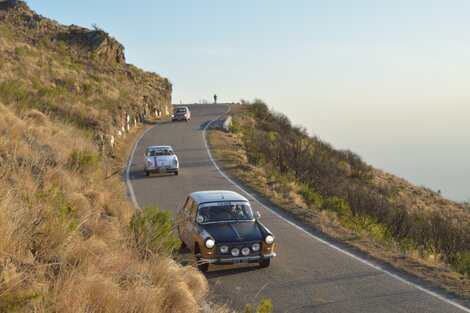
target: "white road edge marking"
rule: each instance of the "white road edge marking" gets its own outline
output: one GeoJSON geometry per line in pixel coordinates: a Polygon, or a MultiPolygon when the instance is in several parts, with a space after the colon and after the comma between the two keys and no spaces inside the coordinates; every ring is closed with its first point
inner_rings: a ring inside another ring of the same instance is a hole
{"type": "Polygon", "coordinates": [[[420,290],[445,302],[458,308],[466,312],[470,313],[470,309],[460,304],[446,298],[436,293],[418,285],[409,281],[378,266],[330,243],[312,234],[302,227],[298,225],[293,222],[286,219],[277,213],[272,209],[266,206],[253,197],[245,190],[235,182],[226,175],[219,167],[214,160],[210,151],[208,147],[205,133],[209,126],[218,119],[229,112],[230,112],[230,106],[228,106],[228,110],[214,120],[207,124],[203,131],[203,137],[206,149],[211,160],[214,165],[221,175],[231,183],[256,202],[263,207],[268,210],[279,218],[290,224],[306,234],[311,237],[332,248],[353,258],[362,263],[367,265],[392,277],[396,279],[420,290]]]}

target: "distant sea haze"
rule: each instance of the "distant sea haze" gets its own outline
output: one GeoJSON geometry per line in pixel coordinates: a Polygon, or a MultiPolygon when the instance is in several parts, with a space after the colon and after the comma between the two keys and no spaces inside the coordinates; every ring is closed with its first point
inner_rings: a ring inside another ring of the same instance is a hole
{"type": "Polygon", "coordinates": [[[337,149],[348,149],[361,156],[363,160],[372,166],[405,179],[414,185],[427,187],[452,200],[470,202],[470,124],[468,120],[470,114],[468,109],[456,106],[448,106],[444,108],[403,108],[397,107],[393,110],[381,108],[376,109],[366,108],[343,108],[339,110],[333,106],[328,108],[315,108],[309,107],[302,110],[303,107],[275,109],[284,113],[291,119],[293,124],[305,126],[309,133],[332,145],[337,149]]]}

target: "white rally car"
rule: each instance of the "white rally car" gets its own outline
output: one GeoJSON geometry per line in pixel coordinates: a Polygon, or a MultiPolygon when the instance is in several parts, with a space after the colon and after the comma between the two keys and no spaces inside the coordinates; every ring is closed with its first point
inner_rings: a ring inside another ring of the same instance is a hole
{"type": "Polygon", "coordinates": [[[146,176],[148,176],[152,173],[165,173],[172,172],[176,175],[178,175],[179,167],[179,163],[178,159],[171,146],[149,146],[146,150],[144,157],[144,165],[146,176]]]}

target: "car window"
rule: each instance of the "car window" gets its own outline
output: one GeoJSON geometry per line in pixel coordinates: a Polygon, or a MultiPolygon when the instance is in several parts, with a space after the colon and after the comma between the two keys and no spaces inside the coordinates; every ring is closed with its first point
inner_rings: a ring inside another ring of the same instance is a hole
{"type": "Polygon", "coordinates": [[[234,202],[232,203],[221,203],[207,204],[200,206],[198,210],[198,214],[204,217],[204,222],[224,221],[235,220],[249,220],[253,219],[253,213],[249,204],[245,202],[234,202]]]}
{"type": "Polygon", "coordinates": [[[175,111],[175,113],[186,113],[187,109],[186,111],[186,108],[176,108],[175,111]]]}
{"type": "Polygon", "coordinates": [[[155,156],[170,155],[174,155],[174,151],[171,149],[155,149],[151,150],[148,150],[146,154],[146,156],[151,157],[155,156]]]}
{"type": "Polygon", "coordinates": [[[191,198],[189,197],[188,196],[183,207],[183,211],[188,212],[189,212],[189,210],[193,202],[191,198]]]}
{"type": "Polygon", "coordinates": [[[194,201],[190,201],[192,202],[190,208],[189,207],[189,212],[190,218],[194,220],[195,219],[197,210],[196,209],[196,203],[195,205],[194,201]]]}

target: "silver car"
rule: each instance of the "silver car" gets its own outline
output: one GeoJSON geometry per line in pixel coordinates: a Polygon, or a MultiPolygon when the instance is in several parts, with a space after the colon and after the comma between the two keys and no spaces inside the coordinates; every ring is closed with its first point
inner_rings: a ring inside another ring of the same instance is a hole
{"type": "Polygon", "coordinates": [[[149,146],[146,150],[144,157],[144,170],[147,177],[152,173],[173,173],[178,176],[179,167],[179,163],[178,159],[171,146],[149,146]]]}
{"type": "Polygon", "coordinates": [[[186,106],[177,106],[179,107],[175,107],[174,110],[172,117],[172,122],[179,121],[184,121],[188,122],[191,118],[191,113],[188,107],[186,106]]]}

